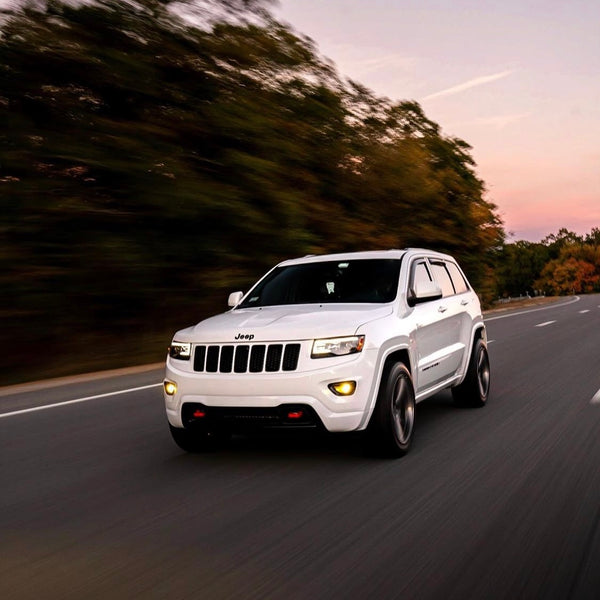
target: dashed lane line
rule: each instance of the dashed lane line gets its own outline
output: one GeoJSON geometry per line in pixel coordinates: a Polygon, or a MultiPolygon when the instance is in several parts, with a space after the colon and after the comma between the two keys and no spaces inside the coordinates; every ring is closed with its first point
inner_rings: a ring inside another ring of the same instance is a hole
{"type": "Polygon", "coordinates": [[[600,388],[593,397],[590,403],[593,404],[600,404],[600,388]]]}
{"type": "Polygon", "coordinates": [[[149,385],[117,391],[91,396],[41,406],[24,409],[1,414],[0,415],[0,419],[28,413],[36,412],[49,409],[80,403],[112,396],[125,394],[157,387],[162,386],[162,383],[157,383],[149,385]]]}
{"type": "Polygon", "coordinates": [[[551,321],[544,322],[536,325],[534,326],[538,327],[544,327],[550,325],[557,322],[555,321],[557,320],[553,320],[551,321]]]}
{"type": "Polygon", "coordinates": [[[561,303],[554,303],[550,305],[538,308],[504,314],[501,315],[488,317],[484,316],[484,320],[486,323],[495,320],[507,318],[540,311],[544,310],[548,310],[552,309],[566,306],[580,300],[580,296],[576,296],[567,302],[561,303]]]}

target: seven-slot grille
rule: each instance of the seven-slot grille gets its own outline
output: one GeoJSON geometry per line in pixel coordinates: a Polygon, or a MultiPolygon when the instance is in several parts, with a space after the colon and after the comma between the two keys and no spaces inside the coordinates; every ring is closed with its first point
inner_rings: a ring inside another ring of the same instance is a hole
{"type": "Polygon", "coordinates": [[[301,345],[297,342],[288,344],[216,345],[196,345],[194,356],[194,371],[213,373],[253,373],[287,371],[293,371],[297,369],[301,345]]]}

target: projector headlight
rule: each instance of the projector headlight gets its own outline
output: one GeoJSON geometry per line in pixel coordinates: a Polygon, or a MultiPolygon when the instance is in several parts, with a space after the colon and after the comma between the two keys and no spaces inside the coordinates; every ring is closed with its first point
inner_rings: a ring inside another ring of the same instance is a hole
{"type": "Polygon", "coordinates": [[[173,341],[169,349],[169,357],[180,360],[189,360],[191,355],[191,343],[185,343],[173,341]]]}
{"type": "Polygon", "coordinates": [[[346,355],[361,352],[364,346],[365,338],[364,334],[357,336],[351,336],[335,338],[331,338],[314,340],[311,355],[312,358],[317,358],[346,355]]]}

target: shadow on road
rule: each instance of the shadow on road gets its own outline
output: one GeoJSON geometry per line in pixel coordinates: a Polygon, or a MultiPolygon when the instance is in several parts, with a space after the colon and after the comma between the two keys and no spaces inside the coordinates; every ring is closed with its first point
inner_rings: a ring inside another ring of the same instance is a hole
{"type": "MultiPolygon", "coordinates": [[[[319,431],[296,431],[288,430],[283,432],[264,432],[245,435],[235,435],[221,446],[210,452],[189,455],[184,453],[180,454],[176,460],[188,461],[202,457],[202,461],[223,463],[232,460],[236,462],[240,459],[263,462],[305,460],[315,460],[334,459],[342,462],[362,460],[366,461],[381,460],[383,458],[370,451],[363,432],[340,433],[335,434],[319,431]]],[[[406,459],[426,444],[428,439],[435,437],[436,431],[445,429],[449,421],[459,418],[464,411],[455,407],[450,392],[443,392],[417,405],[415,441],[406,459]]]]}

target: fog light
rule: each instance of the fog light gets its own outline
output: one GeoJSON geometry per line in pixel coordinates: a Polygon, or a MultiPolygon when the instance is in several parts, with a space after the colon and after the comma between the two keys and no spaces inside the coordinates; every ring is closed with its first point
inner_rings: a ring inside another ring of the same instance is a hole
{"type": "Polygon", "coordinates": [[[342,382],[333,383],[328,386],[331,391],[335,394],[339,396],[346,396],[351,395],[355,392],[356,388],[356,381],[344,381],[342,382]]]}
{"type": "Polygon", "coordinates": [[[176,383],[169,381],[164,381],[164,389],[165,393],[169,396],[171,396],[175,395],[177,391],[177,387],[176,383]]]}

